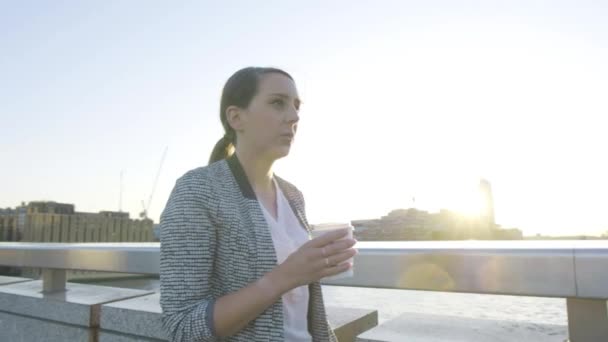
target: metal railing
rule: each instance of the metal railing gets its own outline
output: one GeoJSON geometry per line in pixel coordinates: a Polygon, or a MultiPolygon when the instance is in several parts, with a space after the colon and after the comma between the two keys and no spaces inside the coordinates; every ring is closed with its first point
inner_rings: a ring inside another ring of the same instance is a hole
{"type": "MultiPolygon", "coordinates": [[[[354,277],[322,282],[329,285],[418,290],[567,298],[569,336],[572,341],[608,341],[608,241],[595,240],[591,241],[462,241],[428,242],[359,242],[356,246],[359,252],[354,261],[354,277]]],[[[13,243],[0,243],[0,265],[42,268],[43,291],[60,291],[66,288],[66,270],[80,270],[159,275],[160,243],[13,243]]]]}

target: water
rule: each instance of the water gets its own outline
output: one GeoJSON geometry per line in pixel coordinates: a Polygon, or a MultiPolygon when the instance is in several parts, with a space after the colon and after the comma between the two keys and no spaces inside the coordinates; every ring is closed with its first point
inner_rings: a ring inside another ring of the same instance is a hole
{"type": "MultiPolygon", "coordinates": [[[[567,325],[566,299],[560,298],[550,298],[457,293],[441,292],[362,288],[335,286],[323,286],[323,293],[326,306],[333,306],[372,309],[378,310],[380,324],[405,312],[423,313],[464,317],[530,322],[541,324],[567,325]]],[[[139,278],[94,282],[99,285],[159,291],[160,281],[154,278],[139,278]]]]}

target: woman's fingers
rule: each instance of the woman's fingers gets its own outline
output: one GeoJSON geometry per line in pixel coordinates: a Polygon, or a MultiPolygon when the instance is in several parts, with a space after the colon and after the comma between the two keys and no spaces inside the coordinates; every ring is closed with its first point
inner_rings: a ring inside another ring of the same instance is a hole
{"type": "Polygon", "coordinates": [[[318,280],[324,277],[334,275],[346,271],[351,267],[346,261],[357,254],[357,250],[353,248],[357,241],[351,238],[346,238],[349,233],[350,228],[346,228],[329,232],[309,241],[303,245],[285,261],[294,274],[301,274],[303,278],[297,282],[303,284],[318,280]]]}
{"type": "Polygon", "coordinates": [[[321,278],[332,276],[343,272],[346,271],[352,267],[352,264],[348,263],[345,263],[341,264],[325,268],[321,273],[322,274],[321,278]]]}
{"type": "Polygon", "coordinates": [[[333,255],[341,252],[346,249],[350,248],[355,245],[357,241],[354,239],[348,239],[344,240],[340,240],[325,246],[321,248],[321,255],[324,257],[332,256],[333,255]]]}
{"type": "Polygon", "coordinates": [[[322,269],[334,266],[340,264],[349,259],[353,257],[358,253],[356,249],[351,248],[335,255],[326,257],[321,260],[317,261],[315,265],[317,265],[317,269],[322,269]]]}
{"type": "Polygon", "coordinates": [[[358,253],[355,249],[349,249],[336,255],[328,258],[328,263],[331,265],[336,265],[341,263],[353,257],[358,253]]]}

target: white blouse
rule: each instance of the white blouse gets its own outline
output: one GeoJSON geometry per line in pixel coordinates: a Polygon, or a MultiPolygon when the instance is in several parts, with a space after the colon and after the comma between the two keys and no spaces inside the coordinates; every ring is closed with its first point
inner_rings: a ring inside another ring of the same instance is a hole
{"type": "MultiPolygon", "coordinates": [[[[260,201],[260,205],[269,226],[278,261],[279,264],[285,261],[288,256],[295,251],[303,244],[309,240],[308,232],[300,223],[273,177],[273,182],[276,191],[277,215],[276,219],[271,215],[260,201]]],[[[285,341],[302,342],[311,342],[312,338],[308,330],[308,322],[307,318],[308,312],[309,293],[307,284],[295,288],[282,295],[283,306],[284,332],[285,341]]]]}

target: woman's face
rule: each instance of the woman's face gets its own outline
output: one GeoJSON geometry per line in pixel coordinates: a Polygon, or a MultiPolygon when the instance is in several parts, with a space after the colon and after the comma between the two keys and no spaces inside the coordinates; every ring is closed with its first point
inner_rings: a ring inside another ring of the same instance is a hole
{"type": "Polygon", "coordinates": [[[243,143],[256,152],[258,155],[273,159],[277,159],[288,155],[292,142],[293,144],[299,118],[300,101],[295,84],[290,78],[278,73],[270,73],[261,76],[257,94],[253,98],[248,108],[242,110],[241,116],[242,124],[237,144],[243,143]]]}

